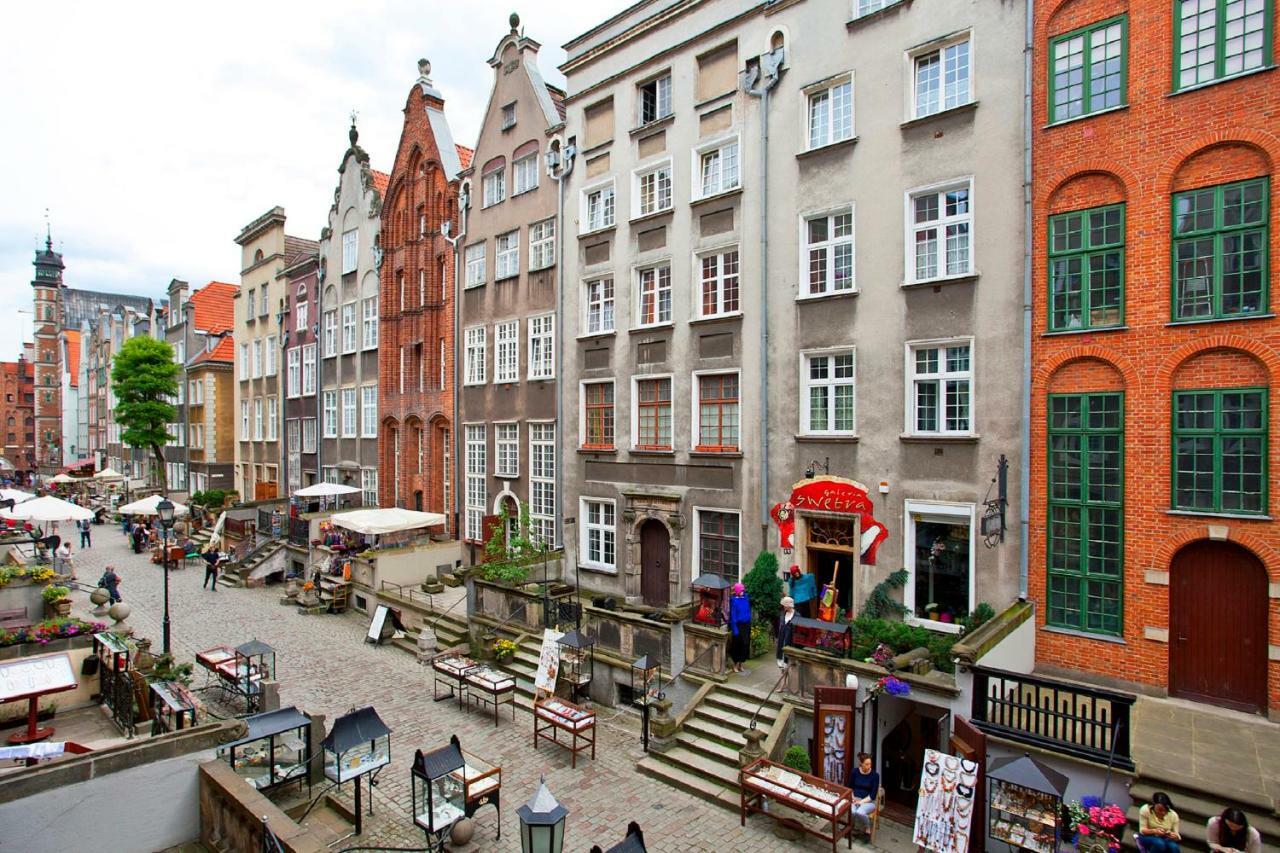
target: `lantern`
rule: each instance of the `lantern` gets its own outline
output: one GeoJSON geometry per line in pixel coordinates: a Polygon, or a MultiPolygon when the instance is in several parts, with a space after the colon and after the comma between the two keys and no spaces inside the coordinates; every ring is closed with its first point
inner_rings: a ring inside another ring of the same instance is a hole
{"type": "Polygon", "coordinates": [[[455,823],[464,817],[466,808],[463,775],[465,761],[460,750],[457,737],[453,736],[449,745],[429,752],[416,751],[411,771],[411,790],[414,822],[427,836],[429,847],[443,851],[445,837],[455,823]]]}
{"type": "Polygon", "coordinates": [[[360,834],[362,829],[361,790],[360,777],[373,772],[390,762],[390,730],[371,706],[360,709],[354,709],[335,721],[333,727],[321,744],[324,757],[324,773],[327,778],[338,784],[355,779],[355,792],[356,834],[360,834]]]}
{"type": "Polygon", "coordinates": [[[642,717],[642,742],[644,750],[648,753],[649,743],[649,723],[650,707],[658,698],[660,691],[660,664],[646,655],[634,661],[631,667],[631,691],[633,704],[641,705],[642,717]]]}
{"type": "Polygon", "coordinates": [[[702,574],[691,582],[691,589],[698,594],[698,601],[694,609],[693,621],[718,627],[725,623],[728,604],[730,585],[722,576],[715,574],[702,574]]]}
{"type": "Polygon", "coordinates": [[[520,825],[522,853],[562,853],[564,838],[564,825],[568,812],[554,797],[547,788],[544,781],[540,781],[539,787],[529,802],[517,809],[520,825]]]}
{"type": "Polygon", "coordinates": [[[265,791],[292,781],[305,782],[310,789],[310,774],[306,771],[310,760],[310,741],[311,720],[294,707],[283,708],[244,718],[247,730],[245,736],[218,749],[221,755],[238,775],[257,790],[265,791]]]}
{"type": "Polygon", "coordinates": [[[561,664],[559,673],[560,679],[569,682],[571,693],[570,700],[577,703],[580,691],[587,689],[593,678],[594,666],[594,641],[574,629],[563,635],[558,641],[561,648],[561,664]]]}

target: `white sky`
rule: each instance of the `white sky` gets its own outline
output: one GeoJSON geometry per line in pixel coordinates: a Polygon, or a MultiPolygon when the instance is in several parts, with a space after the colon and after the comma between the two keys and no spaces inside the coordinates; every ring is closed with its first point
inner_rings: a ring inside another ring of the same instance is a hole
{"type": "Polygon", "coordinates": [[[559,45],[630,4],[630,0],[560,3],[549,0],[425,0],[268,0],[189,4],[139,0],[125,4],[50,0],[8,6],[0,42],[0,161],[11,164],[0,212],[0,359],[13,360],[31,333],[32,251],[44,241],[44,210],[50,209],[55,247],[64,253],[68,286],[159,297],[174,276],[197,287],[210,280],[238,281],[239,249],[232,240],[243,226],[276,204],[286,207],[288,233],[316,239],[327,218],[352,109],[359,113],[360,142],[379,170],[389,171],[403,121],[402,110],[420,57],[428,58],[457,143],[473,146],[493,76],[487,62],[516,10],[527,35],[543,44],[538,63],[548,83],[564,85],[556,66],[565,58],[559,45]]]}

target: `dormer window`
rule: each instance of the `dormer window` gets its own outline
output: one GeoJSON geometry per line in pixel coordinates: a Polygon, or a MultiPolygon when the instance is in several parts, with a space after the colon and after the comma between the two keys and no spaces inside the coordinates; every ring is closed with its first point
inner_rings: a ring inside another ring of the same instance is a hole
{"type": "Polygon", "coordinates": [[[639,86],[640,116],[640,124],[644,125],[667,117],[672,114],[671,95],[671,74],[666,74],[639,86]]]}
{"type": "Polygon", "coordinates": [[[502,130],[506,130],[512,128],[516,123],[516,119],[515,110],[516,104],[514,101],[502,107],[502,130]]]}

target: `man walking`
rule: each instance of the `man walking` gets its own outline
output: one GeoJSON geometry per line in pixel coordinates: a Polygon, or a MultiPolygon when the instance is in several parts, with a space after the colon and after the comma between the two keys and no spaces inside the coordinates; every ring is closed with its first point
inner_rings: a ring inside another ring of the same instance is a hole
{"type": "Polygon", "coordinates": [[[221,556],[216,547],[212,546],[201,555],[206,562],[206,568],[204,581],[202,588],[210,588],[215,592],[217,589],[217,580],[219,565],[221,561],[221,556]],[[212,587],[208,586],[212,581],[212,587]]]}
{"type": "Polygon", "coordinates": [[[88,519],[83,519],[76,523],[80,533],[80,547],[83,549],[91,547],[91,521],[88,519]]]}
{"type": "Polygon", "coordinates": [[[99,586],[107,590],[109,594],[109,599],[112,604],[121,601],[121,597],[118,589],[121,579],[116,573],[112,565],[108,565],[105,569],[104,573],[99,581],[99,586]]]}

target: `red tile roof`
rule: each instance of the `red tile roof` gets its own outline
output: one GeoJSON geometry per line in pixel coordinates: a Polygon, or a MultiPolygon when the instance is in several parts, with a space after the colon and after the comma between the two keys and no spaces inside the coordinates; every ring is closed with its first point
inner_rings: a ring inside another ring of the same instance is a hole
{"type": "Polygon", "coordinates": [[[213,281],[191,294],[190,300],[194,308],[194,325],[196,330],[208,333],[218,333],[231,330],[234,325],[234,312],[233,299],[238,290],[238,285],[213,281]]]}
{"type": "Polygon", "coordinates": [[[457,152],[460,160],[461,169],[465,169],[470,166],[474,155],[474,150],[461,145],[456,145],[457,152]]]}
{"type": "Polygon", "coordinates": [[[546,87],[556,110],[561,120],[564,121],[566,117],[566,108],[565,101],[566,93],[562,90],[548,84],[546,87]]]}
{"type": "Polygon", "coordinates": [[[76,330],[64,330],[63,333],[67,339],[68,368],[71,387],[78,387],[78,371],[80,359],[80,332],[76,330]]]}
{"type": "Polygon", "coordinates": [[[386,173],[376,170],[370,169],[373,181],[373,185],[380,195],[385,198],[386,192],[389,185],[389,180],[390,176],[386,173]]]}
{"type": "Polygon", "coordinates": [[[234,342],[231,335],[225,335],[219,342],[213,350],[203,352],[192,360],[193,364],[211,362],[234,363],[234,342]]]}

